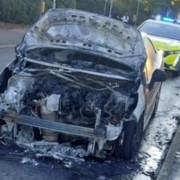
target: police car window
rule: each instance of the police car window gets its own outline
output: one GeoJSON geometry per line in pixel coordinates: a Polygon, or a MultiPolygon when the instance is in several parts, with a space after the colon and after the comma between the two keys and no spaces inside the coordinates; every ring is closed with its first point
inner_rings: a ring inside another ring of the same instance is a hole
{"type": "Polygon", "coordinates": [[[176,25],[168,23],[164,23],[149,21],[145,22],[140,28],[140,31],[144,32],[151,35],[167,38],[169,39],[180,40],[180,25],[176,25]]]}

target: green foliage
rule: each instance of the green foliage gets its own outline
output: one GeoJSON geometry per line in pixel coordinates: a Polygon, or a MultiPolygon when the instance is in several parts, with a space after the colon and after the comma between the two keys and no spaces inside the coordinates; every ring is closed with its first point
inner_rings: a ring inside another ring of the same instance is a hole
{"type": "Polygon", "coordinates": [[[35,20],[39,14],[39,0],[0,0],[0,20],[5,21],[6,21],[14,23],[18,22],[19,23],[30,23],[34,21],[36,21],[35,20]]]}
{"type": "Polygon", "coordinates": [[[75,8],[76,4],[76,1],[72,0],[57,0],[57,7],[64,8],[75,8]]]}
{"type": "MultiPolygon", "coordinates": [[[[121,16],[127,14],[132,18],[137,12],[138,1],[140,2],[139,11],[139,22],[149,17],[153,14],[167,14],[170,8],[174,12],[179,12],[180,8],[180,0],[118,0],[114,0],[113,9],[112,13],[113,17],[121,16]]],[[[40,7],[41,0],[0,0],[0,21],[5,21],[15,23],[31,24],[35,22],[39,18],[40,14],[40,7]]],[[[108,0],[63,0],[57,0],[57,7],[70,8],[75,8],[97,13],[104,14],[104,9],[106,10],[105,13],[107,15],[109,14],[110,4],[108,0]],[[105,1],[107,1],[106,7],[105,5],[105,1]]],[[[52,7],[52,0],[45,0],[46,4],[46,9],[52,7]]]]}
{"type": "Polygon", "coordinates": [[[94,1],[90,0],[77,0],[77,9],[79,9],[91,12],[102,14],[104,13],[104,10],[105,0],[104,1],[102,0],[92,0],[94,1]]]}

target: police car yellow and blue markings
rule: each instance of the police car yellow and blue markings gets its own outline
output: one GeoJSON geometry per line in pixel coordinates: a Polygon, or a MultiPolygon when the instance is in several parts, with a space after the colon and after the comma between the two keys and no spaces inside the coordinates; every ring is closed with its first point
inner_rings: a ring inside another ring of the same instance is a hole
{"type": "Polygon", "coordinates": [[[165,68],[170,70],[174,70],[175,71],[179,69],[176,69],[180,67],[178,67],[180,64],[180,41],[172,40],[164,38],[154,37],[156,36],[152,36],[150,37],[154,45],[157,50],[163,50],[165,59],[164,60],[165,64],[165,68]]]}
{"type": "MultiPolygon", "coordinates": [[[[180,71],[180,41],[172,39],[167,39],[167,38],[150,35],[148,35],[152,42],[155,47],[156,50],[162,50],[164,53],[164,58],[165,68],[168,70],[176,71],[180,71]]],[[[170,23],[175,24],[173,23],[179,24],[179,29],[180,27],[180,21],[169,18],[164,17],[163,20],[164,23],[170,23]]],[[[163,22],[160,20],[153,20],[157,22],[163,22]]]]}

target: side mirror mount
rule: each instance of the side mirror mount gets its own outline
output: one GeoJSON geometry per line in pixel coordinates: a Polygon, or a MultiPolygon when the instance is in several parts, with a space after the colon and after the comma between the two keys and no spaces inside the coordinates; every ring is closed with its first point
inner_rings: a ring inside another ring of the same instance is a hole
{"type": "Polygon", "coordinates": [[[151,81],[149,85],[149,89],[151,90],[156,82],[162,82],[166,81],[167,77],[166,73],[162,70],[158,69],[156,70],[155,70],[152,76],[152,77],[151,81]]]}

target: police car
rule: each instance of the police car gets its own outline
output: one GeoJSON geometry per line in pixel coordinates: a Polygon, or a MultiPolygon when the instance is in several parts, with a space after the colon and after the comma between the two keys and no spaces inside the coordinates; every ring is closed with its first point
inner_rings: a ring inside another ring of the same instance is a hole
{"type": "Polygon", "coordinates": [[[164,52],[164,61],[166,70],[169,70],[174,72],[174,74],[179,75],[180,73],[180,25],[178,20],[176,20],[169,18],[165,17],[160,20],[153,20],[151,19],[147,20],[140,25],[138,29],[142,32],[146,33],[153,43],[156,49],[159,50],[163,50],[164,52]]]}

